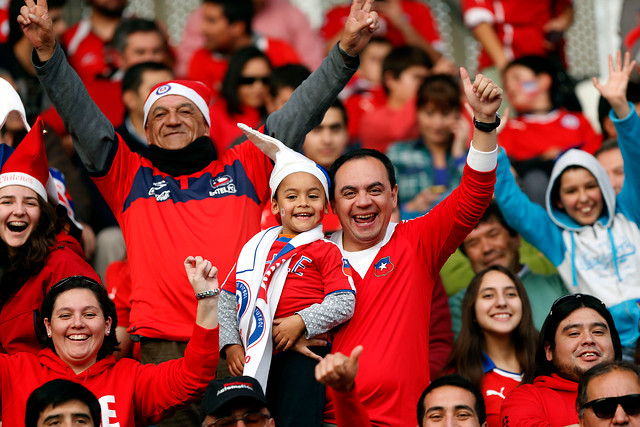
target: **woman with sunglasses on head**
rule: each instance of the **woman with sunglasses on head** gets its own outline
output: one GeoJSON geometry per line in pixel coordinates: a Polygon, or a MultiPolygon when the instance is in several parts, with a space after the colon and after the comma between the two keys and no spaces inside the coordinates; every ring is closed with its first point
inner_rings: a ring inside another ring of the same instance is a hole
{"type": "MultiPolygon", "coordinates": [[[[66,231],[69,224],[64,207],[58,204],[58,189],[50,176],[44,147],[42,122],[39,120],[8,159],[4,159],[0,172],[0,353],[14,354],[21,351],[36,353],[42,349],[37,337],[35,319],[45,294],[54,283],[66,277],[81,274],[99,280],[98,276],[81,255],[82,251],[79,241],[66,231]]],[[[12,108],[19,110],[22,106],[18,99],[12,108]]],[[[4,97],[3,102],[11,102],[4,97]]],[[[2,94],[7,94],[2,87],[2,94]]]]}
{"type": "Polygon", "coordinates": [[[219,98],[214,103],[211,108],[212,117],[210,134],[219,152],[227,148],[243,135],[241,130],[237,127],[237,123],[244,123],[252,127],[256,128],[262,124],[267,115],[266,104],[269,93],[269,81],[272,69],[271,63],[265,54],[256,47],[250,46],[240,50],[231,57],[227,71],[223,80],[219,98]]]}
{"type": "Polygon", "coordinates": [[[199,398],[214,377],[218,359],[218,333],[217,310],[219,290],[216,267],[200,257],[187,257],[184,264],[198,303],[194,329],[183,358],[155,365],[151,364],[143,365],[132,359],[123,358],[117,361],[113,355],[118,345],[115,333],[117,322],[115,307],[104,287],[92,279],[81,276],[70,277],[54,285],[43,300],[41,311],[41,332],[48,347],[36,354],[20,353],[12,356],[0,355],[0,396],[3,424],[9,426],[19,425],[24,416],[27,398],[34,389],[52,379],[63,378],[82,384],[97,396],[103,408],[103,425],[152,425],[171,415],[173,411],[199,398]]]}
{"type": "Polygon", "coordinates": [[[487,421],[488,427],[500,427],[499,414],[501,404],[508,392],[520,384],[523,375],[534,369],[534,358],[538,333],[534,326],[529,301],[525,290],[520,280],[506,268],[496,265],[479,272],[470,283],[462,303],[462,327],[443,372],[455,372],[470,380],[481,389],[486,405],[487,421]]]}

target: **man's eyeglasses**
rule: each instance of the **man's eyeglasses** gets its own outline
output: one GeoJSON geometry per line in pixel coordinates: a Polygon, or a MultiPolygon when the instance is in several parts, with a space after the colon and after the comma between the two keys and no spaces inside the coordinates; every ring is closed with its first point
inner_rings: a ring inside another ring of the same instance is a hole
{"type": "Polygon", "coordinates": [[[602,398],[600,398],[586,403],[582,408],[587,408],[591,407],[597,417],[603,419],[608,419],[613,418],[617,409],[618,405],[621,405],[627,415],[631,416],[640,414],[640,394],[631,394],[623,396],[602,398]]]}
{"type": "Polygon", "coordinates": [[[271,417],[261,412],[252,412],[244,414],[242,417],[237,418],[232,416],[220,418],[214,422],[203,427],[235,427],[238,421],[243,421],[246,426],[251,427],[259,427],[264,426],[266,421],[271,417]]]}

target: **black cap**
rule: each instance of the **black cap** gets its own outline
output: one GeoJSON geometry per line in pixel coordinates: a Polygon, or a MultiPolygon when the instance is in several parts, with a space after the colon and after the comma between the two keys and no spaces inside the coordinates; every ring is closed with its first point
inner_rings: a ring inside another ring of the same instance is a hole
{"type": "Polygon", "coordinates": [[[247,376],[239,376],[237,377],[228,377],[222,380],[216,379],[212,380],[209,384],[203,398],[201,408],[201,412],[203,420],[207,415],[217,414],[222,408],[237,398],[252,399],[267,408],[267,401],[261,386],[255,378],[247,376]]]}

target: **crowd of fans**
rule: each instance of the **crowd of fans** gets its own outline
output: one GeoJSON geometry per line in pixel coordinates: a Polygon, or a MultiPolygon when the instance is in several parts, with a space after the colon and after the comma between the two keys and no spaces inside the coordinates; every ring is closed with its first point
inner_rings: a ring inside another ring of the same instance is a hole
{"type": "MultiPolygon", "coordinates": [[[[572,1],[462,0],[462,20],[482,46],[475,77],[445,55],[437,23],[426,2],[415,0],[354,0],[327,10],[320,31],[314,30],[303,13],[286,0],[205,0],[189,15],[180,45],[172,43],[162,22],[124,15],[127,0],[88,0],[90,14],[69,28],[63,20],[64,0],[10,0],[0,6],[0,424],[38,426],[70,421],[93,425],[233,426],[240,421],[249,426],[425,426],[450,420],[475,426],[544,425],[556,426],[640,423],[640,285],[640,183],[635,178],[634,158],[640,159],[640,76],[630,52],[610,52],[608,75],[592,78],[600,97],[598,129],[586,117],[566,68],[564,32],[573,24],[572,1]]],[[[624,40],[627,50],[633,49],[633,29],[624,40]]]]}

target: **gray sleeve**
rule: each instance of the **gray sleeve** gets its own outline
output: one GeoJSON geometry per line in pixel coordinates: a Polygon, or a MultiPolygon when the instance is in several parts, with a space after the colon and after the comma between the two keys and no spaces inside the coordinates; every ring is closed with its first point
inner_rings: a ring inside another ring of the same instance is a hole
{"type": "Polygon", "coordinates": [[[112,125],[92,100],[80,78],[68,63],[60,45],[57,43],[53,56],[46,62],[40,62],[34,49],[32,56],[32,61],[39,80],[63,121],[66,128],[72,136],[75,148],[86,168],[91,172],[102,172],[107,168],[111,153],[115,146],[117,139],[115,131],[112,125]]]}
{"type": "Polygon", "coordinates": [[[221,291],[219,299],[218,311],[219,333],[219,346],[222,357],[226,356],[223,351],[225,346],[235,344],[242,344],[237,324],[236,305],[236,296],[226,291],[221,291]]]}
{"type": "Polygon", "coordinates": [[[309,338],[320,334],[326,332],[350,319],[353,315],[355,307],[355,294],[352,292],[336,292],[325,296],[323,302],[314,304],[296,313],[302,317],[306,328],[305,337],[309,338]]]}
{"type": "Polygon", "coordinates": [[[312,73],[294,92],[291,97],[281,109],[268,116],[266,123],[265,132],[281,141],[297,151],[301,150],[306,134],[320,124],[326,112],[341,91],[349,81],[359,67],[359,57],[349,57],[346,53],[342,54],[337,43],[323,61],[319,68],[312,73]]]}

